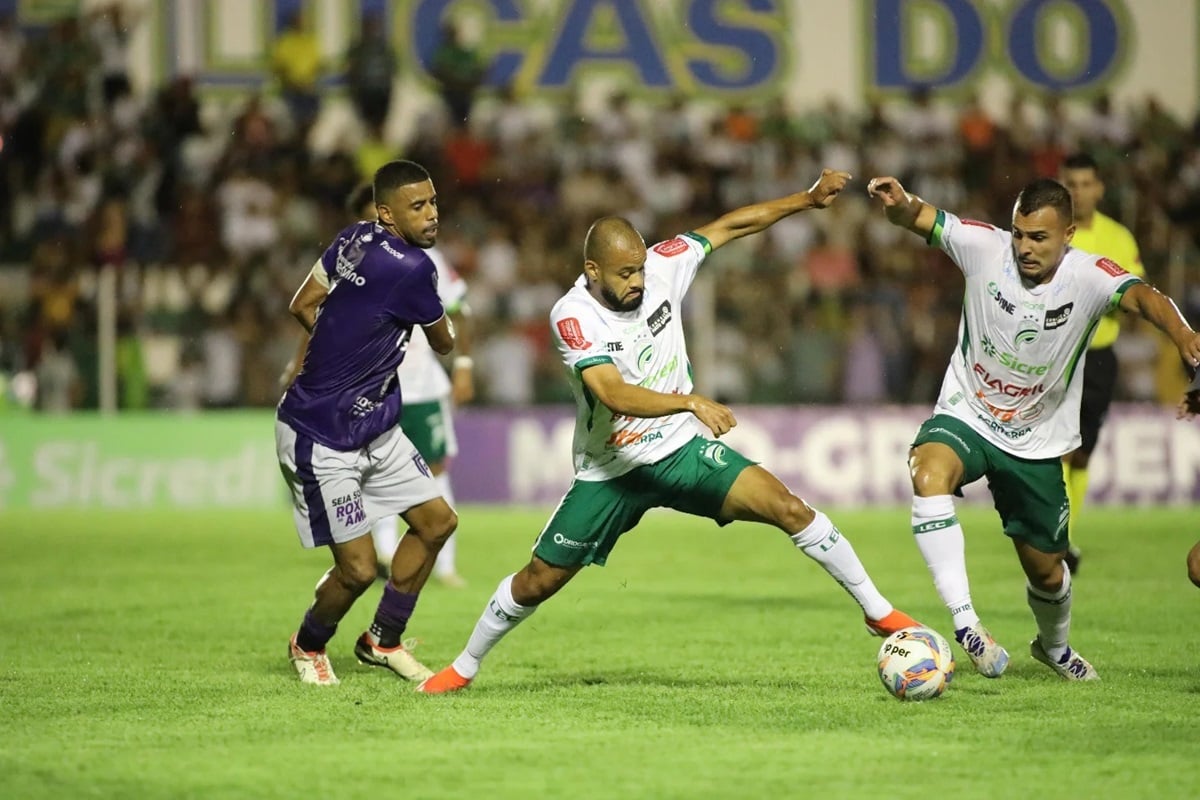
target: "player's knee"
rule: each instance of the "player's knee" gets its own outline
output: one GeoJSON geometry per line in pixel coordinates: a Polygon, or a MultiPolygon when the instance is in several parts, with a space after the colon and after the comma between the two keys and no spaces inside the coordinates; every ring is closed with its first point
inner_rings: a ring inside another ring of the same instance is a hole
{"type": "Polygon", "coordinates": [[[1063,562],[1059,559],[1048,559],[1034,564],[1026,564],[1026,574],[1030,584],[1039,591],[1051,593],[1058,592],[1062,587],[1065,576],[1063,562]]]}
{"type": "Polygon", "coordinates": [[[1194,585],[1200,587],[1200,542],[1198,542],[1191,550],[1188,555],[1187,562],[1188,574],[1189,578],[1194,585]]]}
{"type": "Polygon", "coordinates": [[[373,584],[377,575],[377,568],[374,558],[348,560],[339,564],[336,576],[345,589],[357,595],[362,593],[373,584]]]}
{"type": "Polygon", "coordinates": [[[802,499],[789,492],[782,496],[777,503],[777,516],[784,530],[794,532],[803,530],[811,524],[815,517],[815,511],[802,499]]]}
{"type": "Polygon", "coordinates": [[[921,465],[912,469],[911,476],[914,493],[920,497],[928,497],[951,494],[956,489],[952,469],[938,465],[921,465]]]}
{"type": "Polygon", "coordinates": [[[414,526],[413,533],[428,544],[440,547],[456,530],[458,523],[458,517],[456,512],[447,505],[445,512],[431,519],[424,521],[418,526],[414,526]]]}

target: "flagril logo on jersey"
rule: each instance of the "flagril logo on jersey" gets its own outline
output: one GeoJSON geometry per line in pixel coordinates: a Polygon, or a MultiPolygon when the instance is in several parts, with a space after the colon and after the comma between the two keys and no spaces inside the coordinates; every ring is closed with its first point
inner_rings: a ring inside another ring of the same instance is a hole
{"type": "Polygon", "coordinates": [[[657,336],[666,326],[672,317],[671,305],[669,301],[665,301],[647,318],[647,324],[652,335],[657,336]]]}
{"type": "Polygon", "coordinates": [[[1065,325],[1068,321],[1073,309],[1073,303],[1067,303],[1066,305],[1053,309],[1046,310],[1043,326],[1045,330],[1052,330],[1065,325]]]}

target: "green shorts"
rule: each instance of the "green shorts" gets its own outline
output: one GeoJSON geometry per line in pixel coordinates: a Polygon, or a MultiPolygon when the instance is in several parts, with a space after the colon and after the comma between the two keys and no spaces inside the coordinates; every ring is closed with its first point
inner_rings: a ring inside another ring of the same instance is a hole
{"type": "Polygon", "coordinates": [[[1068,545],[1067,528],[1070,514],[1060,458],[1028,460],[1008,454],[986,440],[965,423],[951,416],[938,414],[928,419],[921,427],[913,446],[934,442],[944,444],[953,449],[963,463],[965,473],[957,490],[985,476],[1006,536],[1023,540],[1041,552],[1056,553],[1065,551],[1068,545]]]}
{"type": "Polygon", "coordinates": [[[436,464],[457,454],[456,440],[451,419],[448,400],[405,404],[401,416],[400,427],[428,464],[436,464]]]}
{"type": "Polygon", "coordinates": [[[654,464],[642,466],[608,481],[574,481],[535,543],[533,553],[549,564],[562,567],[585,566],[592,563],[603,565],[621,535],[635,527],[648,508],[665,507],[716,520],[720,524],[727,524],[717,516],[739,473],[755,463],[723,444],[697,436],[673,454],[654,464]]]}

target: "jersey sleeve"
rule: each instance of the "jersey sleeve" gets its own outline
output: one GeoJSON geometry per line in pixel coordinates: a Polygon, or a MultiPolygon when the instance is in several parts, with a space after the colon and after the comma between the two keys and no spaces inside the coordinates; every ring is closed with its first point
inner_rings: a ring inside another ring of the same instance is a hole
{"type": "MultiPolygon", "coordinates": [[[[317,263],[323,268],[328,282],[332,282],[337,276],[337,267],[339,254],[353,233],[358,223],[341,230],[325,250],[317,263]]],[[[316,272],[316,265],[314,265],[314,277],[316,272]]]]}
{"type": "Polygon", "coordinates": [[[442,252],[435,247],[425,251],[434,263],[438,273],[438,292],[447,313],[455,313],[459,311],[465,302],[467,293],[467,284],[456,271],[442,252]]]}
{"type": "Polygon", "coordinates": [[[998,248],[1011,248],[1011,234],[987,223],[962,218],[940,209],[936,212],[936,220],[928,238],[929,245],[938,247],[948,255],[965,275],[971,275],[995,259],[998,248]]]}
{"type": "Polygon", "coordinates": [[[1090,294],[1100,309],[1101,314],[1117,309],[1126,290],[1143,281],[1140,277],[1132,274],[1114,261],[1106,257],[1095,256],[1088,259],[1084,272],[1084,280],[1090,294]]]}
{"type": "Polygon", "coordinates": [[[428,258],[421,258],[393,288],[388,298],[386,309],[402,324],[430,325],[438,321],[446,312],[438,292],[438,274],[433,262],[428,258]]]}
{"type": "Polygon", "coordinates": [[[578,373],[589,367],[607,363],[614,363],[612,357],[605,349],[604,324],[594,312],[583,305],[564,300],[554,307],[551,313],[552,337],[564,364],[578,373]]]}
{"type": "Polygon", "coordinates": [[[696,276],[699,267],[712,248],[708,240],[701,235],[693,232],[688,232],[658,243],[649,249],[646,265],[647,270],[659,270],[670,282],[672,299],[679,301],[687,291],[696,276]]]}

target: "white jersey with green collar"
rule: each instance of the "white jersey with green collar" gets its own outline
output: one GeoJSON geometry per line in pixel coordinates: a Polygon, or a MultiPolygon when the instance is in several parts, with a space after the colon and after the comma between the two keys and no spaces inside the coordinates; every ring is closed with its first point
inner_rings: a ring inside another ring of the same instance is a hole
{"type": "Polygon", "coordinates": [[[1012,248],[1011,233],[982,222],[963,220],[939,209],[929,242],[946,252],[964,273],[966,284],[958,342],[945,376],[935,410],[961,419],[998,448],[1023,459],[1056,458],[1077,448],[1081,442],[1079,420],[1085,351],[1102,316],[1116,307],[1126,289],[1141,281],[1109,259],[1070,248],[1050,282],[1030,287],[1022,282],[1012,248]]]}
{"type": "MultiPolygon", "coordinates": [[[[400,365],[397,370],[405,405],[437,401],[450,395],[451,383],[437,353],[433,350],[423,332],[415,331],[409,341],[404,361],[400,365]]],[[[438,276],[437,292],[448,314],[458,312],[466,300],[467,286],[438,248],[431,248],[424,251],[435,264],[438,276]]]]}
{"type": "Polygon", "coordinates": [[[645,264],[644,291],[641,307],[631,312],[615,312],[604,307],[588,292],[583,275],[555,305],[551,313],[552,336],[567,369],[577,408],[573,451],[576,479],[598,481],[617,477],[637,467],[659,462],[707,430],[690,412],[655,418],[636,418],[617,415],[601,404],[588,390],[581,378],[584,369],[600,364],[615,364],[625,381],[662,393],[690,394],[693,387],[682,322],[681,301],[711,247],[705,238],[690,232],[650,247],[645,264]]]}

